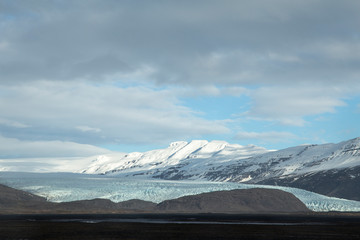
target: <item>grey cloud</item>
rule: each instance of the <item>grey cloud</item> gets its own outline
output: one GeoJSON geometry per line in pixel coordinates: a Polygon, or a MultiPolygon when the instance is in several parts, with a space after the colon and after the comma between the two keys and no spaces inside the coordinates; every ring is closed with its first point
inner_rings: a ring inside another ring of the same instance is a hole
{"type": "Polygon", "coordinates": [[[146,64],[157,70],[150,79],[160,84],[234,84],[287,83],[291,81],[331,81],[356,82],[359,72],[359,63],[357,59],[331,59],[317,46],[334,41],[344,44],[356,45],[360,42],[357,29],[360,23],[358,11],[360,5],[358,1],[286,1],[282,0],[264,1],[192,1],[69,1],[65,2],[53,1],[14,1],[3,3],[7,8],[5,12],[11,15],[1,26],[2,35],[0,42],[9,42],[8,50],[2,50],[2,59],[0,59],[1,81],[26,81],[32,79],[61,79],[88,78],[99,81],[107,75],[137,70],[146,64]],[[205,63],[217,54],[225,55],[215,67],[205,63]],[[286,61],[290,59],[298,59],[299,61],[286,61]]]}
{"type": "Polygon", "coordinates": [[[26,128],[31,127],[27,125],[20,122],[12,121],[9,120],[4,118],[0,118],[0,125],[7,126],[5,127],[18,128],[26,128]]]}

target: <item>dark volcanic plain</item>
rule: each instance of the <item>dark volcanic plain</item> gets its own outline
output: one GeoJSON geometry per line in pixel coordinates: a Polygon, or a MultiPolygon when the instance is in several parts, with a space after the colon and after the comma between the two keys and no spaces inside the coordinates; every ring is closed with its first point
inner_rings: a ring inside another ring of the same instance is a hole
{"type": "Polygon", "coordinates": [[[310,215],[284,214],[278,215],[272,214],[268,215],[214,214],[135,214],[115,215],[6,215],[0,216],[0,239],[126,239],[215,239],[360,239],[360,216],[328,215],[310,215]]]}
{"type": "Polygon", "coordinates": [[[61,203],[52,203],[41,197],[15,189],[0,185],[0,239],[360,239],[360,213],[314,213],[308,210],[303,203],[291,194],[279,190],[265,189],[257,189],[222,191],[189,196],[163,202],[159,204],[137,200],[115,203],[108,200],[99,199],[61,203]]]}

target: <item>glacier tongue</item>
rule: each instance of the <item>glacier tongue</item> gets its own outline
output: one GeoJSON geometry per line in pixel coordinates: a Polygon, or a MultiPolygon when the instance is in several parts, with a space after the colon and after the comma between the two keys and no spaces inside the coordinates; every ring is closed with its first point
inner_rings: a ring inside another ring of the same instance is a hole
{"type": "Polygon", "coordinates": [[[62,173],[49,173],[45,174],[33,173],[24,173],[4,172],[0,174],[0,183],[16,188],[28,191],[45,197],[49,200],[59,202],[99,198],[109,199],[115,202],[125,201],[131,199],[139,199],[156,202],[158,203],[165,200],[172,199],[187,195],[192,195],[206,192],[235,189],[264,188],[280,189],[292,193],[302,201],[310,209],[314,211],[360,211],[360,202],[328,197],[303,190],[294,188],[271,186],[242,184],[238,183],[226,183],[202,181],[184,181],[146,180],[133,178],[131,179],[93,175],[62,173]]]}

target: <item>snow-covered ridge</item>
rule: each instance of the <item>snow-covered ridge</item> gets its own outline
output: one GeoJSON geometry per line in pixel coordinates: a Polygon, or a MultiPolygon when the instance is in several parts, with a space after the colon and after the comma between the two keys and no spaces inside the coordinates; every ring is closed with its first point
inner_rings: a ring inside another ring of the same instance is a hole
{"type": "Polygon", "coordinates": [[[248,160],[251,160],[259,164],[266,163],[273,163],[274,167],[273,168],[274,171],[281,171],[283,175],[294,174],[298,174],[328,170],[333,169],[339,169],[353,167],[360,165],[360,138],[356,138],[351,140],[342,142],[335,144],[309,145],[299,146],[264,154],[260,156],[256,156],[248,160]]]}
{"type": "Polygon", "coordinates": [[[141,153],[119,154],[110,154],[103,156],[99,156],[88,167],[79,172],[93,174],[109,174],[123,176],[133,176],[176,180],[185,179],[199,179],[215,181],[227,181],[255,183],[270,178],[292,175],[298,175],[306,173],[338,169],[349,168],[360,166],[360,138],[350,140],[335,144],[309,145],[303,145],[289,148],[277,151],[270,151],[263,148],[252,145],[243,146],[222,141],[211,141],[197,140],[190,142],[175,142],[170,144],[168,148],[141,153]]]}
{"type": "Polygon", "coordinates": [[[209,142],[205,140],[195,140],[188,143],[183,141],[171,143],[167,148],[163,149],[154,150],[142,153],[134,152],[136,153],[122,154],[117,153],[98,156],[90,165],[90,166],[79,172],[91,174],[104,174],[115,173],[119,174],[128,173],[134,173],[138,174],[143,173],[158,172],[164,169],[182,164],[191,165],[202,165],[203,171],[208,166],[240,159],[268,152],[265,148],[259,147],[252,145],[244,146],[236,144],[230,144],[224,141],[213,141],[209,142]]]}

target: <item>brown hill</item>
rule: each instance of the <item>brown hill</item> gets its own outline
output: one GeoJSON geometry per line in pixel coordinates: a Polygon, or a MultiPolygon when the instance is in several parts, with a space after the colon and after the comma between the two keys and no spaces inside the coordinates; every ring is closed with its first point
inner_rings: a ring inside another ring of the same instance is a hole
{"type": "Polygon", "coordinates": [[[45,198],[23,191],[8,187],[0,184],[0,213],[24,213],[31,212],[35,209],[40,212],[47,209],[51,209],[54,205],[54,203],[48,202],[45,198]]]}
{"type": "Polygon", "coordinates": [[[227,191],[222,191],[199,194],[200,195],[187,196],[176,199],[164,201],[156,206],[159,211],[172,212],[201,212],[224,213],[228,212],[245,213],[282,212],[306,212],[310,210],[304,204],[292,194],[280,190],[272,189],[265,189],[258,188],[254,189],[242,189],[227,191]]]}
{"type": "Polygon", "coordinates": [[[152,202],[140,200],[138,199],[130,199],[132,200],[122,201],[124,202],[119,202],[118,205],[121,209],[134,210],[138,210],[151,211],[155,210],[155,208],[157,204],[152,202]]]}

